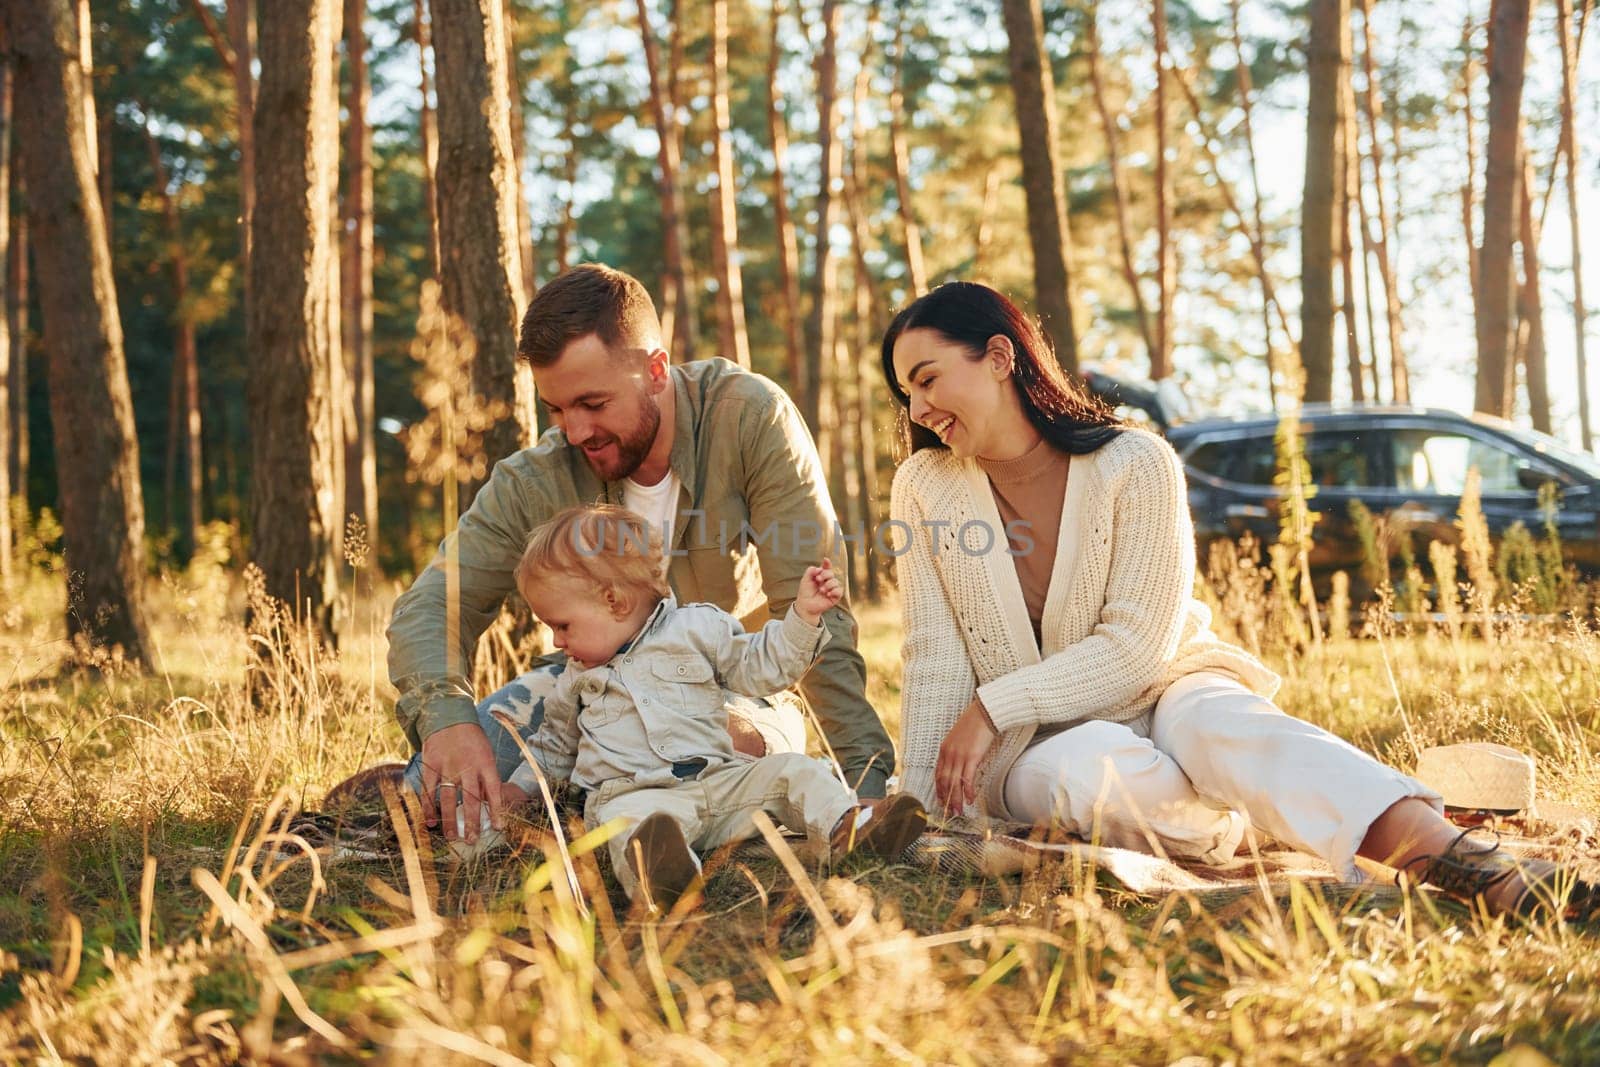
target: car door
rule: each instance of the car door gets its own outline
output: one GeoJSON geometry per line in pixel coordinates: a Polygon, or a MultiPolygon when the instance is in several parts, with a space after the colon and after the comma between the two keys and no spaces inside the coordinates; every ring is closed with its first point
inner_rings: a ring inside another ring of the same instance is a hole
{"type": "MultiPolygon", "coordinates": [[[[1361,497],[1380,478],[1377,457],[1366,428],[1342,423],[1324,424],[1310,419],[1302,423],[1303,446],[1310,474],[1308,507],[1318,518],[1312,529],[1311,565],[1319,573],[1359,566],[1362,550],[1349,515],[1349,501],[1361,497]]],[[[1274,483],[1277,467],[1275,432],[1270,426],[1235,438],[1230,445],[1232,457],[1226,473],[1231,496],[1224,510],[1230,536],[1236,539],[1248,530],[1266,545],[1275,542],[1279,536],[1281,492],[1274,483]]]]}

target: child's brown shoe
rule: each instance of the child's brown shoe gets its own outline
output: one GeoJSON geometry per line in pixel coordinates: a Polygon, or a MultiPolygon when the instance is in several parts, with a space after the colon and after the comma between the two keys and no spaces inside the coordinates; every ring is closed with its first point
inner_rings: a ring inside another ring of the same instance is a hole
{"type": "Polygon", "coordinates": [[[830,844],[834,855],[843,855],[860,849],[893,861],[897,859],[925,829],[927,822],[926,811],[917,799],[909,794],[898,793],[873,806],[859,805],[846,812],[833,832],[830,844]]]}

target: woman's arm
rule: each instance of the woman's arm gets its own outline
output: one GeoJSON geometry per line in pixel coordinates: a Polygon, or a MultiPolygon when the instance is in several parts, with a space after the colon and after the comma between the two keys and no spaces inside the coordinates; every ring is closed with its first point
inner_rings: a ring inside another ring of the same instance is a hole
{"type": "Polygon", "coordinates": [[[1113,492],[1112,513],[1099,525],[1100,535],[1110,539],[1111,561],[1099,620],[1089,636],[1039,662],[979,686],[978,692],[996,728],[1002,731],[1031,723],[1075,722],[1132,699],[1155,683],[1176,654],[1187,606],[1192,597],[1195,567],[1194,539],[1180,460],[1167,444],[1149,435],[1130,435],[1133,450],[1113,492]]]}
{"type": "Polygon", "coordinates": [[[956,616],[947,599],[922,523],[924,516],[913,485],[916,465],[909,462],[897,472],[891,491],[891,519],[904,525],[896,529],[897,538],[910,531],[910,546],[896,559],[897,579],[901,594],[904,641],[901,719],[901,790],[912,795],[932,810],[936,805],[934,776],[941,743],[974,694],[975,677],[956,616]]]}

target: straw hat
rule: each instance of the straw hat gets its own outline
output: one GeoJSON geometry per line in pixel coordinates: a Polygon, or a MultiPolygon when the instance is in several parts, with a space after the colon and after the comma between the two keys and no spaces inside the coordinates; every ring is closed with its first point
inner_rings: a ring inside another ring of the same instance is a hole
{"type": "Polygon", "coordinates": [[[1447,807],[1509,814],[1531,809],[1535,794],[1535,764],[1529,756],[1508,746],[1485,742],[1469,742],[1433,747],[1423,750],[1419,757],[1415,777],[1441,794],[1447,807]]]}

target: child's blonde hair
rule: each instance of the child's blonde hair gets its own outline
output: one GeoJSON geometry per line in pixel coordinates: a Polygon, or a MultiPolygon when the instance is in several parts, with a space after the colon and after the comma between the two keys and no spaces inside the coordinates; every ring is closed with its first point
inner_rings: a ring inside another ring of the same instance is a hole
{"type": "Polygon", "coordinates": [[[524,595],[552,577],[563,576],[589,583],[618,619],[630,614],[643,598],[655,603],[670,594],[663,561],[662,536],[642,516],[616,504],[596,504],[566,508],[534,531],[515,572],[515,582],[524,595]]]}

